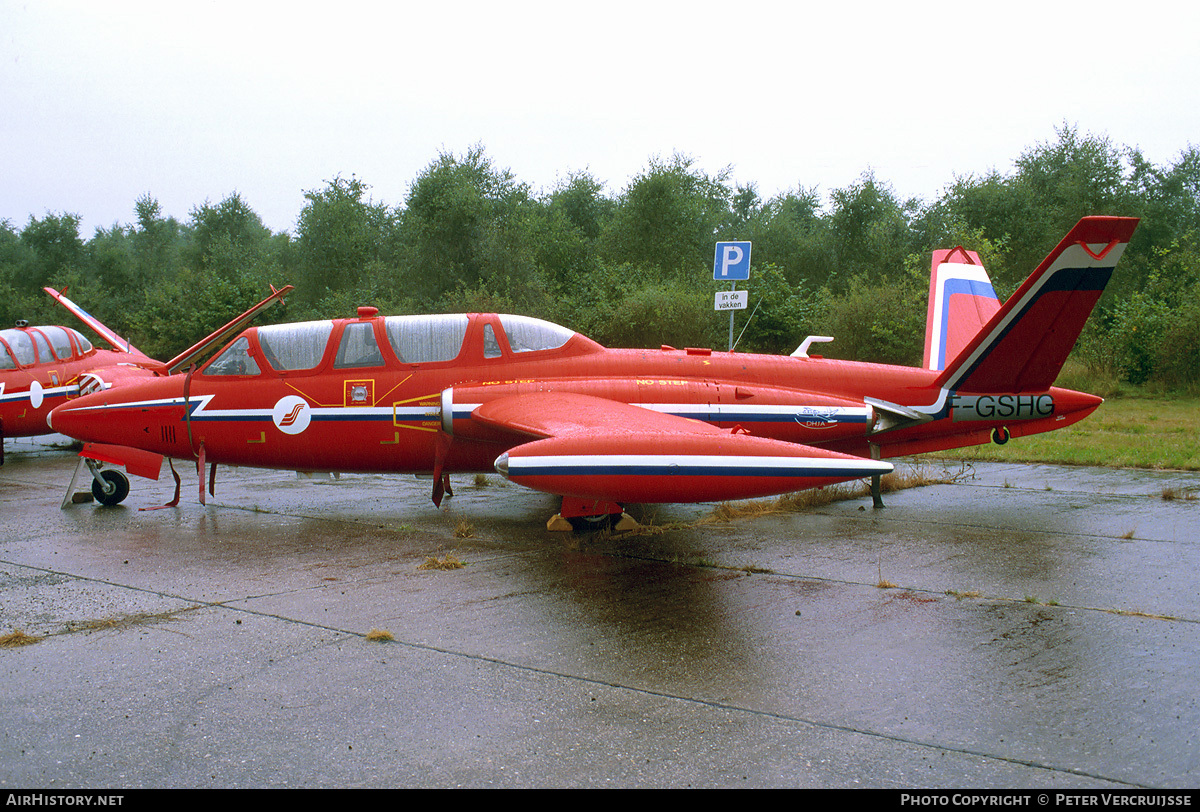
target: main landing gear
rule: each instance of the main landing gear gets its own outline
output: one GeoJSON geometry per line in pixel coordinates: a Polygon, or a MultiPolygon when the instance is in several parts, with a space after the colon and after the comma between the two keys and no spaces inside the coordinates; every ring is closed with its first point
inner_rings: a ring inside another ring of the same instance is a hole
{"type": "Polygon", "coordinates": [[[547,531],[573,531],[577,533],[586,533],[609,529],[621,532],[632,530],[638,526],[637,521],[623,512],[620,504],[596,500],[588,500],[571,497],[564,497],[560,513],[553,516],[547,523],[547,531]]]}

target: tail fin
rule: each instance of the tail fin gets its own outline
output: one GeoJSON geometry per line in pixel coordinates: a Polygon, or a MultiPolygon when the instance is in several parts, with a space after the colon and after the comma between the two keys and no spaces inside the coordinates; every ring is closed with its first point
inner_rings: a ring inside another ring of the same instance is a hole
{"type": "Polygon", "coordinates": [[[936,385],[949,390],[975,392],[1022,392],[1045,391],[1053,384],[1138,223],[1138,218],[1083,217],[937,379],[936,385]]]}
{"type": "Polygon", "coordinates": [[[1001,306],[978,254],[958,246],[953,249],[939,249],[933,253],[930,283],[924,362],[924,368],[939,371],[944,370],[948,360],[953,360],[988,321],[1001,306]]]}

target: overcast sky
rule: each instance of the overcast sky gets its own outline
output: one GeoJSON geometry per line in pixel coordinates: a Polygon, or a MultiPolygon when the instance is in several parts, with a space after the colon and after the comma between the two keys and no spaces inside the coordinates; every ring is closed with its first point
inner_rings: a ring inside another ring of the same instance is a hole
{"type": "Polygon", "coordinates": [[[655,157],[683,153],[708,173],[731,167],[734,182],[756,185],[763,198],[803,186],[828,194],[872,170],[901,196],[933,200],[956,176],[1010,170],[1021,151],[1054,138],[1064,123],[1139,149],[1154,163],[1171,163],[1187,145],[1200,143],[1200,5],[1180,2],[819,2],[491,2],[270,2],[210,0],[179,2],[0,0],[0,218],[17,228],[49,212],[79,214],[85,240],[99,227],[135,222],[134,203],[146,192],[158,199],[165,213],[185,221],[194,207],[238,192],[273,231],[294,230],[306,192],[339,175],[364,179],[375,202],[401,206],[413,180],[443,151],[461,154],[475,144],[537,192],[548,191],[573,171],[589,171],[616,195],[655,157]]]}

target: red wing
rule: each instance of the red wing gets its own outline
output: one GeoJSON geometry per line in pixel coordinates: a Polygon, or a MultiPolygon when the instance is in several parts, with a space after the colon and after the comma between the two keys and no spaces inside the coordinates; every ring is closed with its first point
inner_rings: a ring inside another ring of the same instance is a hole
{"type": "Polygon", "coordinates": [[[725,431],[705,423],[597,397],[565,393],[545,392],[500,398],[480,406],[472,413],[475,419],[539,439],[516,446],[496,460],[497,471],[518,484],[559,495],[623,503],[698,502],[751,498],[784,493],[890,472],[890,464],[748,434],[725,431]]]}
{"type": "Polygon", "coordinates": [[[1139,221],[1135,218],[1083,217],[955,358],[948,358],[945,369],[934,385],[947,390],[971,392],[1044,392],[1053,384],[1111,276],[1139,221]]]}
{"type": "Polygon", "coordinates": [[[669,433],[681,432],[692,434],[725,434],[718,428],[698,421],[655,411],[626,403],[588,395],[553,392],[537,392],[523,395],[504,397],[482,404],[473,411],[472,419],[530,436],[544,438],[581,432],[633,430],[669,433]]]}

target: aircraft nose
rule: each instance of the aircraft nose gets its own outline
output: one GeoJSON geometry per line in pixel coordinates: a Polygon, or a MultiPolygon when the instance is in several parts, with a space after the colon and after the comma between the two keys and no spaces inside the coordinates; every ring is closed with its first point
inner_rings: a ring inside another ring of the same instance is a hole
{"type": "Polygon", "coordinates": [[[79,398],[70,402],[59,405],[48,414],[47,419],[48,424],[53,431],[80,440],[94,442],[109,442],[108,434],[112,433],[112,427],[107,420],[101,420],[98,413],[89,408],[88,398],[79,398]]]}
{"type": "Polygon", "coordinates": [[[72,423],[69,412],[73,404],[68,403],[58,406],[50,411],[46,417],[47,423],[51,430],[63,434],[67,434],[72,437],[66,427],[72,423]]]}

